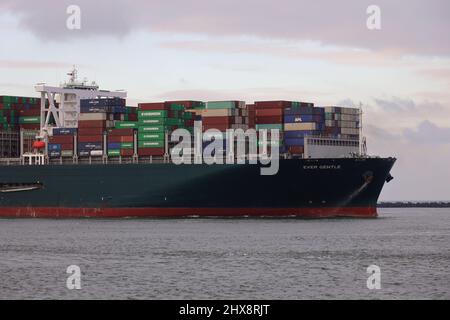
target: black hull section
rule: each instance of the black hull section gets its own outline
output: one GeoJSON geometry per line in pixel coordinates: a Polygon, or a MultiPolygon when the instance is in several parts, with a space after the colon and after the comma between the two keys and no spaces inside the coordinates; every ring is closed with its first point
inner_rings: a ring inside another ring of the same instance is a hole
{"type": "Polygon", "coordinates": [[[15,185],[40,187],[0,193],[0,216],[64,217],[89,216],[180,216],[199,215],[204,216],[249,215],[258,216],[262,215],[275,216],[287,215],[306,216],[333,216],[332,212],[339,212],[338,216],[373,216],[380,193],[392,167],[395,162],[394,158],[384,158],[350,159],[335,159],[281,160],[278,174],[271,176],[261,176],[260,165],[176,165],[172,164],[92,165],[7,166],[0,167],[0,183],[5,186],[15,185]],[[368,209],[367,214],[355,212],[368,209]],[[329,215],[322,213],[331,210],[329,215]]]}

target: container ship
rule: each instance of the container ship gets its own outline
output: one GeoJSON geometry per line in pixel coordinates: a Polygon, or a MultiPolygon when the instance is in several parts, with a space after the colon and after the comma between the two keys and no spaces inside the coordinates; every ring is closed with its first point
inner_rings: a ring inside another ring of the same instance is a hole
{"type": "Polygon", "coordinates": [[[71,80],[57,87],[39,84],[34,88],[41,94],[40,98],[0,96],[0,217],[39,218],[211,217],[292,217],[315,218],[348,217],[377,218],[377,201],[385,183],[393,179],[390,173],[396,159],[368,156],[362,132],[362,109],[336,106],[316,106],[311,103],[295,101],[259,101],[249,105],[243,101],[212,101],[206,102],[190,100],[140,103],[136,108],[126,105],[126,92],[100,90],[97,84],[78,80],[75,68],[69,74],[71,80]],[[179,149],[174,132],[182,132],[192,138],[179,149]],[[276,171],[270,174],[262,174],[263,170],[276,165],[276,171]],[[243,136],[225,134],[231,131],[247,134],[243,136]],[[239,154],[238,145],[244,146],[245,154],[239,154]]]}

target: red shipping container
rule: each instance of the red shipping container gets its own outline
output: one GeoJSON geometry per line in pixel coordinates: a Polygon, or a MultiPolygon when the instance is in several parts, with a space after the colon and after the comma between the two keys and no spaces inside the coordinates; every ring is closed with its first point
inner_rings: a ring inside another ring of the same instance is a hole
{"type": "Polygon", "coordinates": [[[255,115],[258,116],[281,116],[285,113],[283,111],[284,109],[277,108],[275,109],[256,109],[255,111],[255,115]]]}
{"type": "Polygon", "coordinates": [[[222,125],[216,124],[213,124],[209,125],[203,125],[203,130],[204,132],[210,129],[214,129],[219,130],[219,131],[224,132],[228,129],[230,129],[230,125],[222,125]]]}
{"type": "Polygon", "coordinates": [[[65,151],[69,151],[74,149],[74,145],[73,143],[71,144],[61,144],[61,150],[65,151]]]}
{"type": "Polygon", "coordinates": [[[121,136],[108,136],[107,139],[108,143],[119,143],[123,142],[121,140],[121,136]]]}
{"type": "Polygon", "coordinates": [[[227,125],[234,123],[234,117],[203,117],[202,120],[203,124],[206,125],[216,124],[227,125]]]}
{"type": "Polygon", "coordinates": [[[103,136],[101,135],[96,135],[92,136],[79,136],[78,138],[78,142],[102,142],[103,140],[103,136]]]}
{"type": "Polygon", "coordinates": [[[258,101],[260,102],[255,102],[255,105],[256,109],[266,109],[285,108],[289,108],[292,106],[292,102],[290,101],[258,101]]]}
{"type": "Polygon", "coordinates": [[[193,127],[194,125],[194,121],[196,120],[191,119],[193,120],[185,120],[185,126],[188,127],[193,127]]]}
{"type": "Polygon", "coordinates": [[[108,141],[110,143],[117,143],[134,142],[134,136],[108,136],[107,142],[108,141]]]}
{"type": "Polygon", "coordinates": [[[135,155],[134,154],[134,150],[132,149],[121,149],[120,151],[120,155],[123,157],[127,157],[135,155]]]}
{"type": "Polygon", "coordinates": [[[40,124],[21,124],[20,127],[21,129],[30,130],[40,130],[40,124]]]}
{"type": "Polygon", "coordinates": [[[289,149],[289,153],[294,154],[303,154],[304,152],[304,147],[300,146],[290,146],[289,149]]]}
{"type": "Polygon", "coordinates": [[[165,149],[163,148],[139,148],[138,151],[138,155],[141,156],[163,156],[165,153],[165,149]]]}
{"type": "Polygon", "coordinates": [[[138,115],[136,114],[128,114],[128,121],[138,121],[138,115]]]}
{"type": "Polygon", "coordinates": [[[281,116],[265,116],[263,117],[256,117],[255,119],[255,123],[258,124],[279,124],[283,123],[283,117],[281,116]]]}
{"type": "Polygon", "coordinates": [[[106,127],[106,121],[100,120],[86,120],[82,121],[78,121],[78,128],[101,128],[105,129],[106,127]]]}
{"type": "Polygon", "coordinates": [[[152,110],[168,110],[169,108],[169,104],[164,102],[159,102],[161,103],[142,103],[138,104],[138,109],[143,111],[152,110]]]}
{"type": "Polygon", "coordinates": [[[98,135],[102,135],[104,132],[103,128],[81,128],[83,127],[79,128],[78,133],[79,136],[98,135]]]}
{"type": "Polygon", "coordinates": [[[52,144],[62,144],[73,143],[74,139],[74,137],[72,136],[51,136],[53,137],[49,137],[49,143],[52,144]]]}
{"type": "Polygon", "coordinates": [[[36,109],[34,110],[20,110],[19,112],[19,116],[23,117],[28,116],[26,117],[40,116],[40,109],[36,109]]]}
{"type": "Polygon", "coordinates": [[[120,142],[134,142],[134,136],[121,136],[120,138],[120,142]]]}
{"type": "Polygon", "coordinates": [[[133,136],[134,132],[134,129],[112,129],[108,131],[108,135],[111,136],[133,136]]]}

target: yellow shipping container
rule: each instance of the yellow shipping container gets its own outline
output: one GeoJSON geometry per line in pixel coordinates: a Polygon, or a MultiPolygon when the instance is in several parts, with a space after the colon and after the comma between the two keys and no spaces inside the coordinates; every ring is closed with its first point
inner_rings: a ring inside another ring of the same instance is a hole
{"type": "Polygon", "coordinates": [[[305,122],[301,123],[288,123],[284,124],[284,130],[287,131],[296,131],[309,130],[307,131],[317,130],[317,126],[316,123],[308,123],[305,122]]]}

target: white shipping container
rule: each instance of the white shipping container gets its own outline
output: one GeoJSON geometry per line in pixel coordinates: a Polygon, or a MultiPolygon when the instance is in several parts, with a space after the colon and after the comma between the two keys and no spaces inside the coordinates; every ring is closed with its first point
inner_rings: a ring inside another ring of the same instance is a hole
{"type": "Polygon", "coordinates": [[[317,126],[316,123],[310,123],[304,122],[302,123],[288,123],[284,124],[284,130],[287,131],[292,131],[311,130],[317,130],[317,126]]]}
{"type": "Polygon", "coordinates": [[[342,114],[353,115],[358,115],[359,113],[359,109],[355,108],[351,108],[343,107],[341,108],[341,112],[342,114]]]}
{"type": "Polygon", "coordinates": [[[99,150],[93,150],[90,152],[91,156],[103,156],[103,151],[99,150]]]}
{"type": "Polygon", "coordinates": [[[84,121],[84,120],[95,121],[103,121],[107,120],[107,114],[105,113],[80,113],[79,116],[79,120],[84,121]]]}
{"type": "Polygon", "coordinates": [[[349,128],[341,128],[341,133],[345,135],[358,135],[359,133],[359,129],[349,128]]]}
{"type": "Polygon", "coordinates": [[[346,121],[359,121],[359,116],[357,115],[346,114],[342,114],[341,116],[341,120],[346,121]]]}

